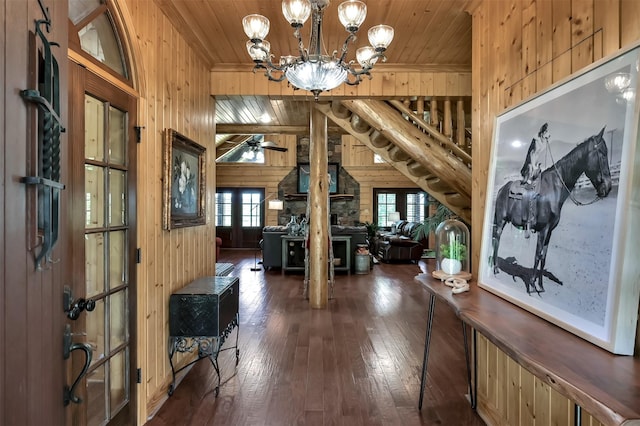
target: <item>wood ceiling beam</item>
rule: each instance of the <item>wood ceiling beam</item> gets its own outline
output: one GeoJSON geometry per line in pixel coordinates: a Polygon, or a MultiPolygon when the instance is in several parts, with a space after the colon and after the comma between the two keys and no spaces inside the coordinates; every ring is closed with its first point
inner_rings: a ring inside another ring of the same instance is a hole
{"type": "MultiPolygon", "coordinates": [[[[216,134],[242,134],[246,135],[259,134],[284,134],[307,135],[309,134],[309,126],[307,125],[302,126],[290,125],[270,125],[248,124],[216,124],[216,134]]],[[[328,133],[338,133],[342,134],[346,132],[341,127],[334,125],[328,127],[328,133]]]]}

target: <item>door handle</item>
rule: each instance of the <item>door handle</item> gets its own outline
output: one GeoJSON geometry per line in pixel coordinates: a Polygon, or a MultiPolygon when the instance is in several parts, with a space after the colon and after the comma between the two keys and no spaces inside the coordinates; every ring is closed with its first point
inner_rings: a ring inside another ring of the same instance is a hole
{"type": "Polygon", "coordinates": [[[82,350],[85,354],[85,362],[83,368],[70,387],[66,385],[64,387],[64,395],[63,397],[65,407],[71,402],[78,404],[83,400],[74,394],[75,389],[87,372],[92,360],[92,347],[87,343],[73,343],[71,329],[69,324],[65,324],[65,328],[63,342],[63,356],[65,360],[69,358],[72,352],[76,350],[82,350]]]}
{"type": "Polygon", "coordinates": [[[90,311],[94,311],[96,303],[94,300],[90,299],[79,298],[73,301],[71,290],[67,285],[64,289],[64,294],[63,303],[64,311],[69,319],[73,320],[77,320],[80,314],[83,310],[90,311]]]}

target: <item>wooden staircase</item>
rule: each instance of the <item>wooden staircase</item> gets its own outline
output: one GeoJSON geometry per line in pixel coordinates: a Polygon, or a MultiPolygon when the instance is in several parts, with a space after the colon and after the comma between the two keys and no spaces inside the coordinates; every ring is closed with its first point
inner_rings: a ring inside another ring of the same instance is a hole
{"type": "MultiPolygon", "coordinates": [[[[464,126],[458,123],[460,144],[452,142],[451,135],[447,136],[412,110],[407,104],[400,101],[360,100],[342,100],[329,103],[319,103],[314,106],[322,112],[336,124],[352,135],[440,202],[445,205],[467,223],[471,224],[471,157],[465,143],[466,138],[464,126]]],[[[444,115],[450,112],[450,103],[445,105],[444,115]]],[[[432,122],[437,110],[432,104],[432,122]]]]}

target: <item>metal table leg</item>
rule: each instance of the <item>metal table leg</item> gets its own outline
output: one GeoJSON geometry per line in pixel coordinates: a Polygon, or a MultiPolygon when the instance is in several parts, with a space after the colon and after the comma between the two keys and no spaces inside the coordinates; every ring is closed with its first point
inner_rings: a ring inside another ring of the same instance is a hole
{"type": "MultiPolygon", "coordinates": [[[[468,385],[470,397],[471,406],[475,411],[476,405],[476,391],[474,387],[476,382],[475,379],[472,384],[472,378],[470,360],[470,352],[468,346],[468,340],[466,324],[461,320],[462,325],[464,345],[465,357],[467,371],[467,375],[468,385]]],[[[474,362],[475,360],[475,329],[472,339],[473,339],[474,347],[474,362]]],[[[474,367],[474,374],[476,370],[474,367]]]]}
{"type": "Polygon", "coordinates": [[[426,383],[427,366],[429,353],[430,341],[432,329],[433,318],[435,306],[435,295],[431,294],[429,301],[429,306],[427,327],[425,340],[425,344],[422,369],[420,391],[419,402],[418,407],[421,411],[424,395],[424,390],[426,383]]]}
{"type": "Polygon", "coordinates": [[[574,403],[574,426],[581,426],[581,412],[582,410],[580,405],[574,403]]]}

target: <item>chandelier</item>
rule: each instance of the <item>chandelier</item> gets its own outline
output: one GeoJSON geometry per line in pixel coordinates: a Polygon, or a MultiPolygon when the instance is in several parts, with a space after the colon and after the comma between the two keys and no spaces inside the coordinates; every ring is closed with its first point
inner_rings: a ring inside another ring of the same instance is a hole
{"type": "Polygon", "coordinates": [[[392,27],[385,25],[378,25],[369,29],[368,38],[371,45],[357,49],[356,59],[361,68],[354,68],[354,61],[346,61],[349,43],[355,42],[356,34],[366,17],[366,4],[357,0],[347,0],[338,6],[338,18],[349,34],[342,46],[340,53],[336,51],[330,56],[322,52],[322,23],[324,11],[331,0],[283,0],[282,5],[283,15],[294,30],[293,34],[298,41],[298,56],[289,55],[281,57],[278,64],[273,63],[274,56],[270,51],[270,43],[265,39],[269,31],[270,21],[262,15],[252,14],[243,18],[243,28],[250,40],[246,44],[248,52],[255,64],[254,71],[265,69],[265,76],[272,81],[283,81],[286,77],[293,87],[313,92],[316,101],[321,92],[331,90],[343,83],[357,86],[365,75],[371,78],[370,71],[378,60],[386,61],[384,53],[393,39],[394,31],[392,27]],[[308,48],[304,47],[300,31],[310,15],[312,20],[311,34],[308,48]]]}

